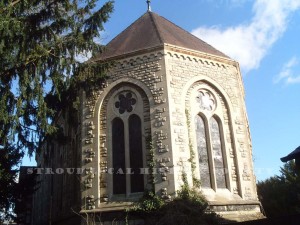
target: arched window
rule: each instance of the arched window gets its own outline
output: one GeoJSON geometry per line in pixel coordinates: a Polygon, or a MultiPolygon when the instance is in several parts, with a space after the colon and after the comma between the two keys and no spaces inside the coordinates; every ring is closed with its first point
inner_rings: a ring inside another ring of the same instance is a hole
{"type": "Polygon", "coordinates": [[[145,146],[145,140],[143,134],[143,128],[144,124],[142,119],[144,116],[143,101],[141,95],[132,88],[127,89],[123,88],[117,94],[112,96],[109,102],[112,107],[107,112],[108,117],[111,122],[110,123],[109,135],[111,138],[111,164],[113,171],[111,182],[112,189],[111,194],[114,195],[125,195],[128,197],[133,193],[139,193],[144,191],[144,174],[141,174],[141,170],[144,166],[144,153],[143,149],[145,146]]]}
{"type": "Polygon", "coordinates": [[[217,100],[213,94],[209,90],[205,89],[200,89],[196,94],[196,104],[193,105],[196,115],[194,120],[196,144],[197,147],[199,171],[200,179],[202,188],[222,189],[227,188],[226,174],[225,171],[224,152],[225,152],[224,148],[222,128],[221,121],[217,115],[219,114],[222,115],[222,112],[218,106],[217,100]]]}

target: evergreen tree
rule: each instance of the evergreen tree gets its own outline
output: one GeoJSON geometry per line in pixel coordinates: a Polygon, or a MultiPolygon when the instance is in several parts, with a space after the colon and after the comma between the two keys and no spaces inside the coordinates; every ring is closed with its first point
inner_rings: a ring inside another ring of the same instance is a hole
{"type": "MultiPolygon", "coordinates": [[[[88,63],[84,63],[79,59],[84,55],[94,56],[102,51],[102,47],[94,41],[100,38],[100,32],[113,9],[113,1],[99,2],[95,0],[28,0],[0,0],[0,148],[1,155],[7,155],[15,158],[17,163],[25,152],[31,154],[38,150],[39,144],[47,136],[56,132],[57,128],[51,123],[57,112],[74,105],[78,92],[82,88],[86,89],[102,82],[109,64],[100,64],[90,59],[88,63]]],[[[1,163],[0,174],[1,191],[10,187],[1,182],[7,172],[1,163]]],[[[0,201],[0,211],[3,206],[0,201]]],[[[11,206],[4,205],[6,209],[11,206]]]]}
{"type": "Polygon", "coordinates": [[[0,222],[6,219],[10,219],[13,215],[12,210],[12,203],[16,201],[15,188],[16,190],[17,183],[16,185],[17,171],[16,166],[18,165],[19,161],[22,156],[20,152],[16,149],[11,146],[6,146],[6,149],[2,148],[0,148],[0,222]]]}
{"type": "Polygon", "coordinates": [[[273,217],[292,214],[300,213],[300,178],[295,165],[295,163],[293,160],[288,162],[281,168],[279,176],[274,176],[269,178],[264,181],[258,182],[257,186],[258,188],[258,195],[266,213],[267,217],[273,217]]]}

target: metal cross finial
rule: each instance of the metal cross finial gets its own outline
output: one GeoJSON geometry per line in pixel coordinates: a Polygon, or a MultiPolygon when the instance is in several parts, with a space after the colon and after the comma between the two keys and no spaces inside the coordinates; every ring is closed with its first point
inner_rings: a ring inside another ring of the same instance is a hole
{"type": "Polygon", "coordinates": [[[148,11],[151,11],[151,6],[150,3],[151,5],[151,0],[147,0],[148,7],[148,11]]]}

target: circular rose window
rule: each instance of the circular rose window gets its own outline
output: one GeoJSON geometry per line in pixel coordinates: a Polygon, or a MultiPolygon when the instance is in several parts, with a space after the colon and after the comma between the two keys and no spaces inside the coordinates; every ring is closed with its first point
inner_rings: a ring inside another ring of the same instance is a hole
{"type": "Polygon", "coordinates": [[[127,112],[129,113],[133,111],[134,107],[135,106],[137,101],[135,96],[132,92],[126,91],[125,92],[119,93],[115,98],[115,105],[114,105],[116,109],[117,109],[120,114],[127,112]]]}
{"type": "Polygon", "coordinates": [[[209,91],[205,89],[201,89],[197,92],[199,92],[196,98],[199,105],[200,109],[210,111],[214,111],[216,108],[216,101],[212,93],[209,91]]]}

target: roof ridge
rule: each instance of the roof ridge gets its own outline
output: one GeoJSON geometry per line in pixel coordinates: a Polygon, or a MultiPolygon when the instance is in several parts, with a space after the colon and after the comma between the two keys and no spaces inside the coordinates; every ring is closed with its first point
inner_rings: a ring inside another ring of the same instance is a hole
{"type": "Polygon", "coordinates": [[[152,14],[158,15],[154,13],[149,11],[148,13],[149,13],[151,21],[153,22],[155,30],[159,39],[162,44],[164,44],[163,38],[162,37],[158,29],[157,22],[156,23],[155,19],[152,14]]]}
{"type": "MultiPolygon", "coordinates": [[[[158,13],[150,12],[153,14],[167,21],[178,28],[185,32],[187,35],[191,35],[202,42],[206,44],[212,48],[223,54],[227,56],[227,55],[217,49],[205,41],[199,38],[193,34],[181,27],[173,22],[162,16],[157,14],[158,13]]],[[[156,29],[158,30],[158,26],[156,29]]],[[[159,35],[160,37],[160,34],[159,35]]]]}
{"type": "Polygon", "coordinates": [[[143,17],[147,14],[147,12],[145,13],[136,20],[134,21],[122,31],[112,39],[110,40],[108,44],[106,44],[106,47],[116,39],[128,30],[129,30],[132,25],[138,22],[139,19],[143,17]]]}
{"type": "Polygon", "coordinates": [[[143,50],[160,46],[164,46],[164,44],[168,44],[202,52],[207,53],[218,56],[229,58],[228,56],[223,53],[199,38],[192,34],[186,30],[165,18],[155,13],[151,12],[147,12],[140,16],[136,21],[132,22],[129,26],[115,37],[107,44],[103,54],[99,54],[99,59],[106,59],[127,54],[128,53],[143,50]]]}

